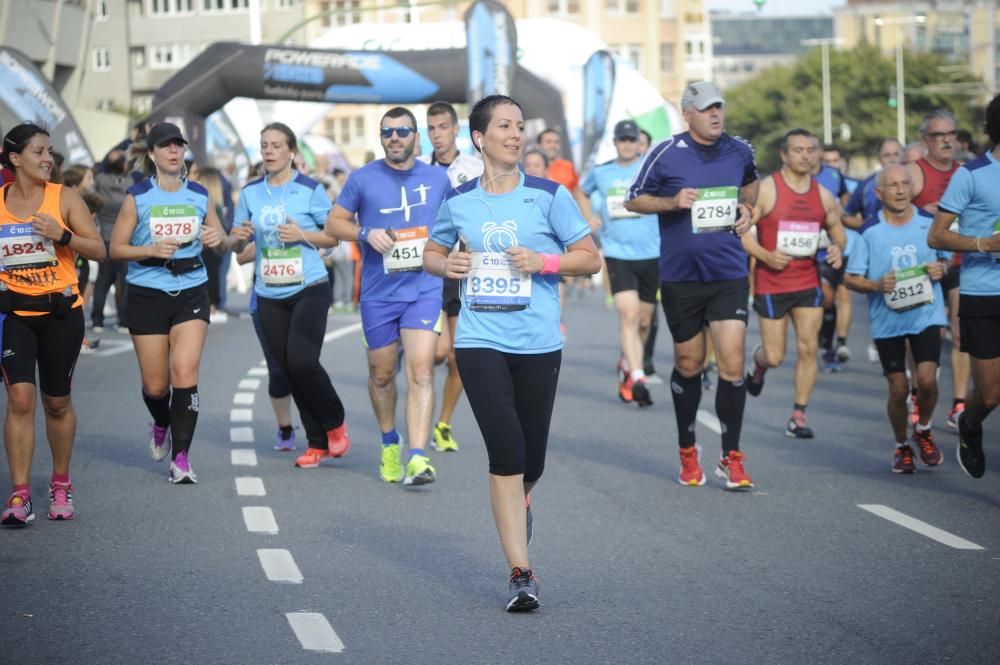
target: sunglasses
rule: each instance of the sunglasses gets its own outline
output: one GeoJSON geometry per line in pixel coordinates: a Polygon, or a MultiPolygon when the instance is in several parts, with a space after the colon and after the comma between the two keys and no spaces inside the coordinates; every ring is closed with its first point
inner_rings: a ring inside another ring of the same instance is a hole
{"type": "Polygon", "coordinates": [[[390,139],[395,131],[399,138],[406,139],[411,133],[416,131],[415,129],[408,127],[398,127],[394,128],[390,127],[382,127],[380,130],[380,134],[383,139],[390,139]]]}

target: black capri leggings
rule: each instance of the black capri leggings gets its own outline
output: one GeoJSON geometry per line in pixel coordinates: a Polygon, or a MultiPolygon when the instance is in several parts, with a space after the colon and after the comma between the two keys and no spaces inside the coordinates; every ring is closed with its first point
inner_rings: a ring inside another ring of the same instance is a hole
{"type": "Polygon", "coordinates": [[[287,299],[258,298],[258,315],[265,340],[290,388],[293,399],[299,411],[310,447],[326,449],[327,445],[326,432],[340,426],[346,420],[344,407],[327,373],[320,363],[320,355],[326,330],[327,314],[331,304],[331,297],[328,283],[324,280],[287,299]]]}
{"type": "Polygon", "coordinates": [[[278,362],[267,343],[258,311],[254,310],[250,315],[266,362],[269,376],[268,389],[269,397],[279,399],[290,395],[291,390],[278,362]]]}
{"type": "Polygon", "coordinates": [[[538,354],[513,354],[486,348],[455,348],[456,360],[468,400],[479,426],[487,449],[490,474],[505,476],[524,474],[524,482],[536,482],[543,474],[549,430],[561,363],[561,351],[538,354]]]}

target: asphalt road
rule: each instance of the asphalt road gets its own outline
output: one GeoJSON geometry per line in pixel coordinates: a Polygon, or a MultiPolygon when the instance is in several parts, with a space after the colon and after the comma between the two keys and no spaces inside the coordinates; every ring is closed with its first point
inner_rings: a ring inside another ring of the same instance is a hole
{"type": "MultiPolygon", "coordinates": [[[[191,456],[200,483],[175,487],[166,482],[166,464],[150,461],[146,447],[148,417],[141,400],[136,363],[125,336],[106,332],[100,354],[81,357],[73,393],[80,420],[73,470],[77,519],[66,524],[44,520],[50,457],[41,435],[31,476],[39,519],[27,530],[0,530],[0,665],[383,663],[996,663],[995,636],[1000,624],[1000,456],[1000,415],[987,422],[987,455],[993,466],[978,482],[963,474],[954,458],[955,436],[944,428],[945,408],[936,413],[936,435],[945,452],[945,465],[904,477],[890,474],[891,437],[884,411],[885,386],[878,366],[867,363],[861,300],[850,345],[855,356],[842,374],[821,375],[808,415],[818,438],[800,442],[782,435],[791,405],[791,364],[769,373],[763,396],[749,401],[742,445],[757,489],[744,495],[724,492],[714,476],[700,489],[677,485],[676,432],[668,385],[653,385],[654,407],[642,411],[615,398],[616,319],[595,293],[570,302],[568,338],[546,472],[534,496],[535,535],[530,556],[541,583],[542,609],[526,616],[504,613],[505,567],[488,506],[486,457],[477,428],[464,400],[453,423],[460,453],[432,455],[440,481],[421,490],[384,485],[377,479],[378,434],[367,396],[366,368],[356,316],[331,315],[323,360],[345,402],[353,444],[349,456],[315,470],[294,469],[293,455],[272,451],[274,428],[257,342],[247,318],[212,326],[202,367],[200,419],[191,456]]],[[[698,433],[708,469],[719,451],[719,435],[711,430],[715,391],[704,395],[698,433]]],[[[656,364],[665,376],[671,368],[669,334],[663,325],[656,364]]],[[[943,368],[942,406],[950,396],[949,371],[943,368]]],[[[0,460],[3,491],[10,490],[5,460],[0,460]]]]}

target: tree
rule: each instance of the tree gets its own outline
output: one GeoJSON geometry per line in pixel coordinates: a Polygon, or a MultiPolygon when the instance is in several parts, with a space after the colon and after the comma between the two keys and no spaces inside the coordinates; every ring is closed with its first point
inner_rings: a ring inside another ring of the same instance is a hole
{"type": "MultiPolygon", "coordinates": [[[[817,48],[790,65],[766,69],[754,78],[727,92],[727,131],[753,141],[760,166],[769,171],[780,167],[778,148],[781,138],[790,128],[803,127],[821,135],[823,116],[821,53],[817,48]]],[[[896,136],[897,111],[888,102],[896,82],[895,59],[885,57],[875,47],[862,46],[849,50],[830,50],[831,106],[835,141],[847,155],[871,155],[882,138],[896,136]],[[844,123],[850,127],[850,140],[840,140],[838,129],[844,123]]],[[[977,133],[981,126],[982,108],[978,97],[968,93],[982,82],[966,69],[957,67],[938,55],[923,53],[904,53],[906,97],[907,140],[919,140],[916,131],[922,117],[932,109],[947,108],[957,116],[959,126],[977,133]]]]}

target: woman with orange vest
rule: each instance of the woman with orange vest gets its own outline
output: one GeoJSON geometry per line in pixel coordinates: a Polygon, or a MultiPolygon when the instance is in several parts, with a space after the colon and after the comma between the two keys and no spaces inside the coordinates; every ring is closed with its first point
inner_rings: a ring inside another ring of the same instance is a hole
{"type": "Polygon", "coordinates": [[[84,319],[75,266],[77,254],[100,262],[106,252],[85,202],[75,191],[49,182],[54,163],[48,131],[32,123],[22,123],[5,135],[0,162],[15,173],[15,182],[3,186],[0,201],[0,316],[5,316],[2,345],[2,371],[8,394],[4,435],[13,491],[0,514],[0,526],[26,526],[34,520],[29,481],[34,448],[36,396],[36,368],[54,469],[49,487],[49,520],[68,520],[75,517],[69,471],[77,420],[70,396],[73,373],[84,334],[84,319]]]}

